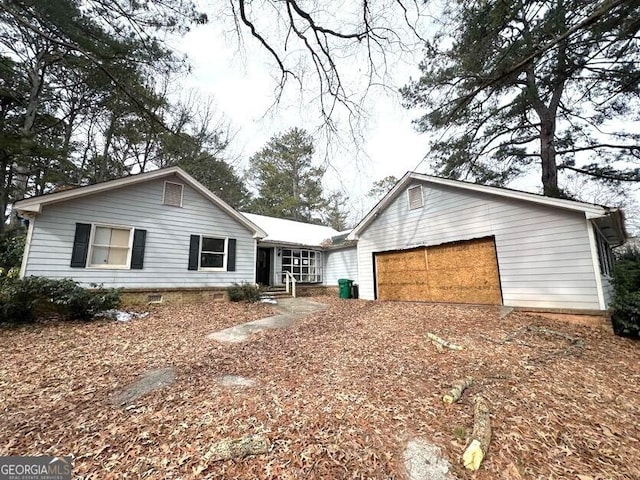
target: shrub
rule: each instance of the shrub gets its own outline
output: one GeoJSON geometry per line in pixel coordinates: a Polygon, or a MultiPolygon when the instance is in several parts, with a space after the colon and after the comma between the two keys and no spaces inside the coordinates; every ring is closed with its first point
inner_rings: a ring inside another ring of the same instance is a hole
{"type": "Polygon", "coordinates": [[[22,259],[26,237],[24,230],[20,228],[7,231],[2,235],[0,235],[0,270],[4,272],[11,270],[19,269],[22,259]]]}
{"type": "Polygon", "coordinates": [[[259,301],[260,297],[260,291],[258,287],[247,282],[243,282],[242,284],[235,283],[230,287],[226,289],[230,300],[234,302],[238,302],[242,301],[249,302],[255,302],[259,301]]]}
{"type": "Polygon", "coordinates": [[[629,248],[617,254],[612,273],[613,287],[613,310],[611,318],[613,330],[616,335],[638,338],[640,337],[640,250],[632,248],[629,248]]]}
{"type": "Polygon", "coordinates": [[[101,311],[117,307],[120,302],[120,289],[107,289],[87,290],[71,279],[55,280],[33,276],[22,279],[5,278],[0,285],[0,322],[15,323],[26,323],[51,314],[57,314],[70,319],[90,318],[95,314],[101,311]]]}

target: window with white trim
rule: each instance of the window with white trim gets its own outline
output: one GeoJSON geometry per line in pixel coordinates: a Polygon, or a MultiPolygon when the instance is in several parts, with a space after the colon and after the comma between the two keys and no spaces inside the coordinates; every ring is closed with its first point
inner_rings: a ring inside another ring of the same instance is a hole
{"type": "Polygon", "coordinates": [[[120,268],[129,268],[131,253],[133,232],[133,228],[102,225],[93,225],[90,246],[89,267],[120,268]]]}
{"type": "Polygon", "coordinates": [[[599,265],[600,271],[602,275],[609,276],[611,275],[611,271],[613,264],[613,260],[609,244],[606,239],[601,232],[596,229],[596,240],[598,253],[599,265]]]}
{"type": "Polygon", "coordinates": [[[409,210],[412,210],[420,208],[424,206],[422,187],[421,185],[411,186],[407,191],[409,210]]]}
{"type": "MultiPolygon", "coordinates": [[[[317,283],[322,282],[322,252],[313,250],[301,249],[292,249],[282,248],[282,271],[290,272],[297,281],[303,283],[317,283]]],[[[285,281],[284,273],[281,281],[285,281]]]]}
{"type": "Polygon", "coordinates": [[[171,206],[182,207],[183,195],[183,184],[166,181],[164,183],[163,204],[171,206]]]}
{"type": "Polygon", "coordinates": [[[227,238],[201,236],[200,249],[200,263],[199,267],[202,269],[225,270],[227,261],[228,242],[227,238]]]}

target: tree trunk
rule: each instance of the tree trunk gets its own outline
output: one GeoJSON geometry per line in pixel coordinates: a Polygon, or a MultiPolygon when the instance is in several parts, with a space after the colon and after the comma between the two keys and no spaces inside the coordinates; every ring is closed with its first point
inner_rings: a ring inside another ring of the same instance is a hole
{"type": "Polygon", "coordinates": [[[9,201],[9,192],[11,188],[13,180],[13,172],[10,157],[0,152],[2,159],[0,162],[0,167],[2,170],[2,185],[0,185],[0,235],[3,234],[6,228],[7,212],[9,201]]]}
{"type": "Polygon", "coordinates": [[[427,338],[439,348],[439,349],[446,348],[453,350],[463,350],[462,346],[452,343],[439,337],[431,332],[427,332],[427,338]]]}
{"type": "Polygon", "coordinates": [[[226,439],[212,445],[205,455],[206,461],[216,461],[227,460],[236,458],[240,459],[248,456],[268,453],[270,445],[268,439],[261,435],[248,435],[243,437],[226,439]]]}
{"type": "Polygon", "coordinates": [[[473,378],[465,378],[455,382],[453,386],[449,392],[443,398],[443,402],[448,405],[450,405],[455,402],[459,401],[463,394],[464,390],[465,390],[473,385],[473,378]]]}
{"type": "MultiPolygon", "coordinates": [[[[553,104],[551,108],[544,104],[539,94],[534,66],[532,63],[526,68],[527,95],[540,121],[540,151],[543,191],[544,195],[557,197],[559,193],[557,175],[556,155],[555,146],[555,131],[556,127],[555,120],[556,110],[553,104]]],[[[559,102],[559,98],[555,97],[562,93],[562,89],[555,91],[551,102],[559,102]]]]}
{"type": "Polygon", "coordinates": [[[540,142],[540,152],[541,160],[543,192],[545,196],[550,196],[555,197],[559,196],[556,159],[556,153],[554,141],[555,129],[555,120],[548,115],[544,115],[541,119],[540,142]]]}
{"type": "MultiPolygon", "coordinates": [[[[33,66],[28,72],[30,87],[29,97],[27,102],[25,115],[21,131],[22,137],[22,146],[20,154],[22,161],[18,161],[14,166],[15,176],[15,181],[14,200],[20,200],[26,196],[28,187],[29,169],[27,165],[27,159],[30,157],[29,152],[30,148],[29,143],[33,132],[33,128],[40,100],[46,67],[44,60],[45,52],[39,52],[33,62],[33,66]]],[[[18,222],[14,214],[12,221],[14,224],[18,222]]]]}
{"type": "Polygon", "coordinates": [[[479,396],[475,398],[474,413],[474,422],[473,433],[469,443],[463,455],[463,462],[466,468],[473,471],[478,470],[482,462],[486,455],[491,438],[490,411],[488,405],[483,397],[479,396]]]}
{"type": "Polygon", "coordinates": [[[105,136],[103,152],[98,164],[98,170],[96,173],[96,182],[104,181],[109,179],[108,170],[109,172],[108,158],[109,150],[111,146],[116,120],[116,115],[112,114],[105,136]]]}

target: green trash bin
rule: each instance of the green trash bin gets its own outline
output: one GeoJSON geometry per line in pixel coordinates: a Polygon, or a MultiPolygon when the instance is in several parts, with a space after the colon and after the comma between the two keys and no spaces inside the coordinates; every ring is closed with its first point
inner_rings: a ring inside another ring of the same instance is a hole
{"type": "Polygon", "coordinates": [[[343,299],[347,299],[351,298],[351,289],[353,281],[349,279],[340,279],[338,280],[339,290],[339,298],[343,299]]]}

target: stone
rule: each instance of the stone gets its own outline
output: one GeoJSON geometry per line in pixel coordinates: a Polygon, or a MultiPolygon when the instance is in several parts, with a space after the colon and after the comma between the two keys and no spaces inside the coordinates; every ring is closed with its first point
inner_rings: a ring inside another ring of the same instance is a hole
{"type": "Polygon", "coordinates": [[[236,375],[226,375],[218,378],[217,381],[218,385],[225,387],[252,387],[256,385],[256,381],[252,379],[236,375]]]}
{"type": "Polygon", "coordinates": [[[284,328],[291,326],[298,320],[305,317],[310,314],[319,311],[323,310],[328,307],[323,304],[304,299],[296,298],[289,298],[280,300],[277,310],[281,312],[280,314],[253,321],[238,325],[209,334],[206,338],[220,342],[231,343],[240,343],[250,340],[251,335],[266,330],[284,328]]]}
{"type": "Polygon", "coordinates": [[[449,474],[450,464],[448,460],[442,456],[440,448],[422,439],[412,439],[408,442],[403,454],[403,458],[405,467],[409,480],[453,480],[453,477],[449,474]]]}
{"type": "Polygon", "coordinates": [[[130,405],[141,397],[150,392],[171,385],[175,380],[175,370],[172,368],[163,368],[148,371],[143,374],[139,379],[111,398],[111,404],[120,406],[130,405]]]}

